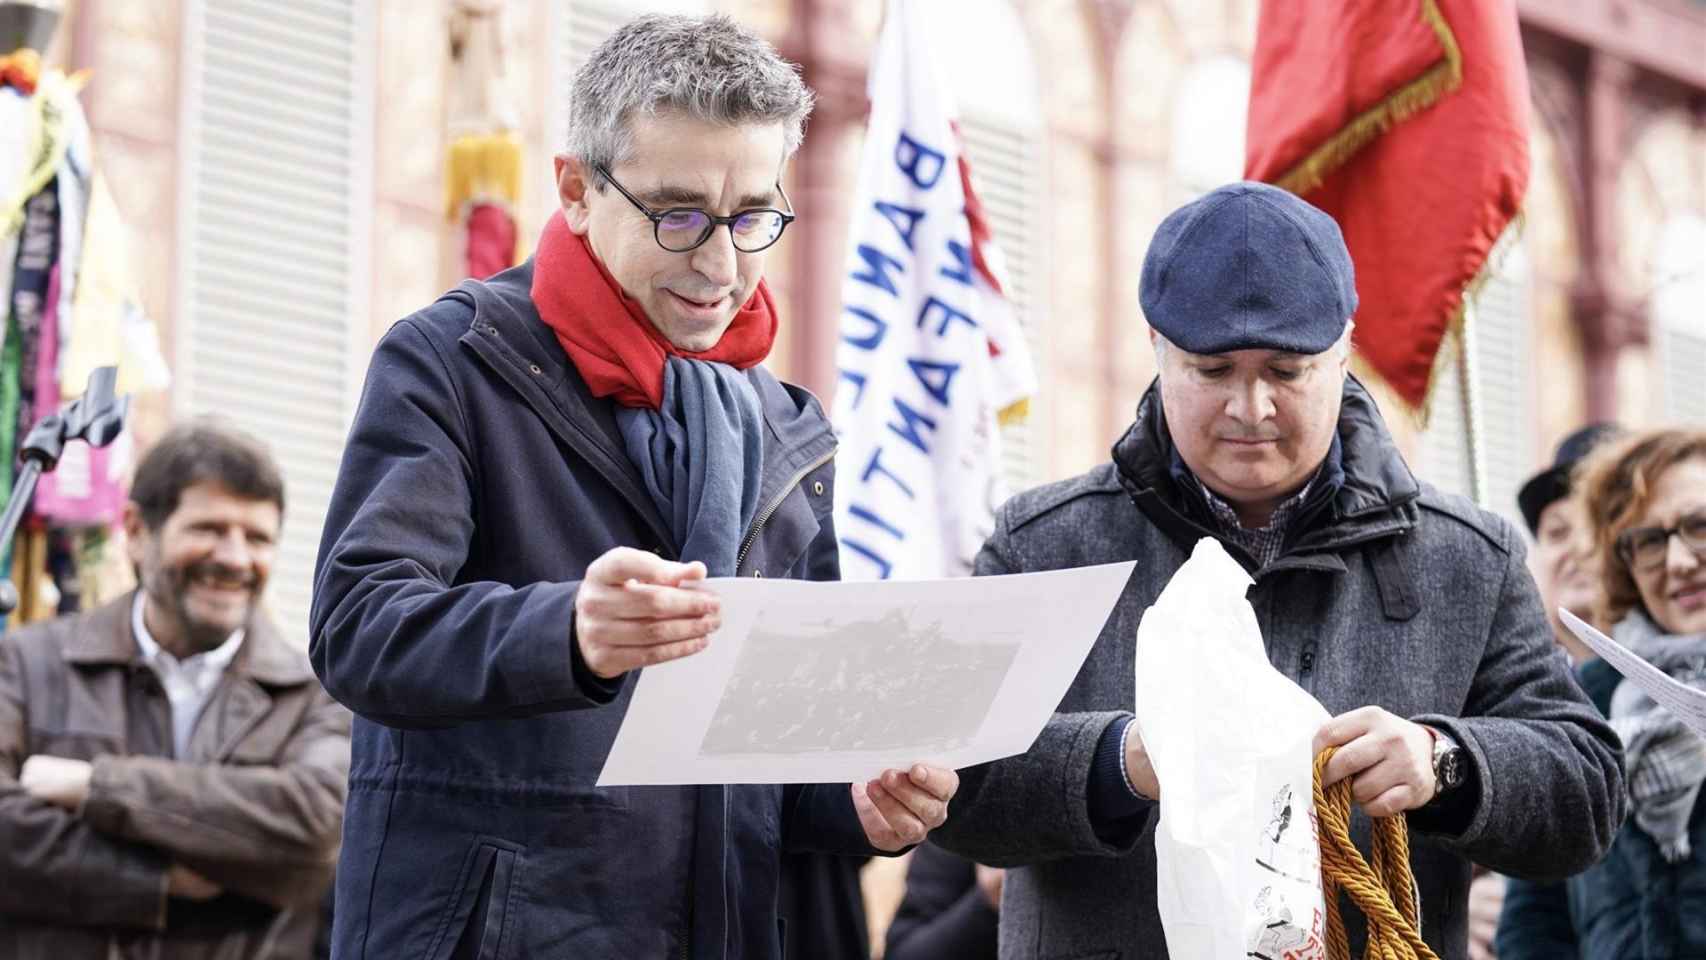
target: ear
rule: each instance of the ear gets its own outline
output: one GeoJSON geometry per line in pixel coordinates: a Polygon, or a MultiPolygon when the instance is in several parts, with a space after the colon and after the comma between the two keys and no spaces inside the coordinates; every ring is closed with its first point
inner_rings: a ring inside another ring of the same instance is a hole
{"type": "Polygon", "coordinates": [[[554,169],[556,176],[560,204],[567,224],[572,232],[585,236],[590,224],[590,213],[587,203],[588,197],[593,191],[593,177],[597,175],[586,169],[578,158],[565,154],[559,154],[554,157],[554,169]]]}
{"type": "Polygon", "coordinates": [[[121,521],[125,535],[126,557],[134,567],[140,567],[145,554],[146,539],[149,535],[140,507],[135,501],[128,501],[123,505],[121,521]]]}

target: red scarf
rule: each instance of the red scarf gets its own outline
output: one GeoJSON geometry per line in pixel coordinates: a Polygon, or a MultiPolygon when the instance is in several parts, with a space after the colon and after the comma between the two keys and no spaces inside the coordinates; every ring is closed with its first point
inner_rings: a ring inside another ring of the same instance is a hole
{"type": "Polygon", "coordinates": [[[543,231],[535,258],[531,296],[543,320],[553,331],[595,397],[613,396],[622,406],[661,408],[666,356],[722,362],[743,370],[760,363],[771,349],[779,325],[768,286],[762,281],[714,347],[698,353],[677,348],[648,320],[641,305],[626,294],[593,253],[583,236],[570,231],[560,210],[552,215],[543,231]]]}

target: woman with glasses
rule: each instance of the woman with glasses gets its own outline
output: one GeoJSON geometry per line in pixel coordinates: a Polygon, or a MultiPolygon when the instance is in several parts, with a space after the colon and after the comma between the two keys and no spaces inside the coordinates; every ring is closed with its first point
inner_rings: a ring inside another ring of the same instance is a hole
{"type": "MultiPolygon", "coordinates": [[[[1581,666],[1578,679],[1624,740],[1630,813],[1605,860],[1567,882],[1549,885],[1512,882],[1498,936],[1499,960],[1576,957],[1606,960],[1706,957],[1706,805],[1700,798],[1706,777],[1706,742],[1601,660],[1590,660],[1581,666]]],[[[1600,448],[1581,466],[1576,488],[1586,510],[1603,563],[1600,604],[1603,622],[1614,623],[1613,637],[1677,680],[1706,689],[1706,429],[1671,429],[1645,433],[1600,448]]]]}

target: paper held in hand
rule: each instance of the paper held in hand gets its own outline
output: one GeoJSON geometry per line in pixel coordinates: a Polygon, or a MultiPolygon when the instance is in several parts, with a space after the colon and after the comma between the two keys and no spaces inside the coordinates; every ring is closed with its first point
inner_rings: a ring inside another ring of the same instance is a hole
{"type": "Polygon", "coordinates": [[[1216,541],[1205,537],[1144,616],[1138,629],[1135,665],[1135,720],[1161,786],[1160,820],[1155,832],[1158,907],[1170,956],[1198,958],[1258,957],[1273,960],[1325,960],[1325,916],[1317,822],[1313,799],[1312,738],[1330,715],[1312,696],[1271,667],[1256,618],[1245,594],[1253,581],[1216,541]]]}
{"type": "Polygon", "coordinates": [[[1649,695],[1653,701],[1670,712],[1688,728],[1706,738],[1706,692],[1675,680],[1627,648],[1567,611],[1560,609],[1562,622],[1600,657],[1649,695]]]}
{"type": "Polygon", "coordinates": [[[1042,573],[929,581],[830,582],[721,578],[704,583],[722,598],[722,626],[702,653],[643,670],[597,785],[850,782],[920,761],[959,769],[1028,750],[1073,681],[1136,565],[1126,562],[1042,573]]]}

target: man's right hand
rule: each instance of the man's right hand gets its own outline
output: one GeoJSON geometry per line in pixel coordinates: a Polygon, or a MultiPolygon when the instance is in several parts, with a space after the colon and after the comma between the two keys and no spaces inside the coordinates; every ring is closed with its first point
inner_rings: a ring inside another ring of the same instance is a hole
{"type": "Polygon", "coordinates": [[[703,563],[676,563],[638,549],[619,547],[604,553],[589,566],[575,599],[575,636],[584,662],[595,675],[609,680],[629,671],[697,653],[707,647],[709,636],[721,626],[719,597],[707,591],[683,588],[683,584],[705,580],[707,573],[703,563]]]}
{"type": "Polygon", "coordinates": [[[1130,783],[1142,796],[1151,800],[1160,800],[1160,787],[1134,719],[1128,726],[1125,733],[1124,756],[1125,771],[1130,783]]]}
{"type": "Polygon", "coordinates": [[[172,864],[168,870],[168,896],[196,901],[207,901],[219,896],[223,891],[221,887],[200,874],[179,864],[172,864]]]}

